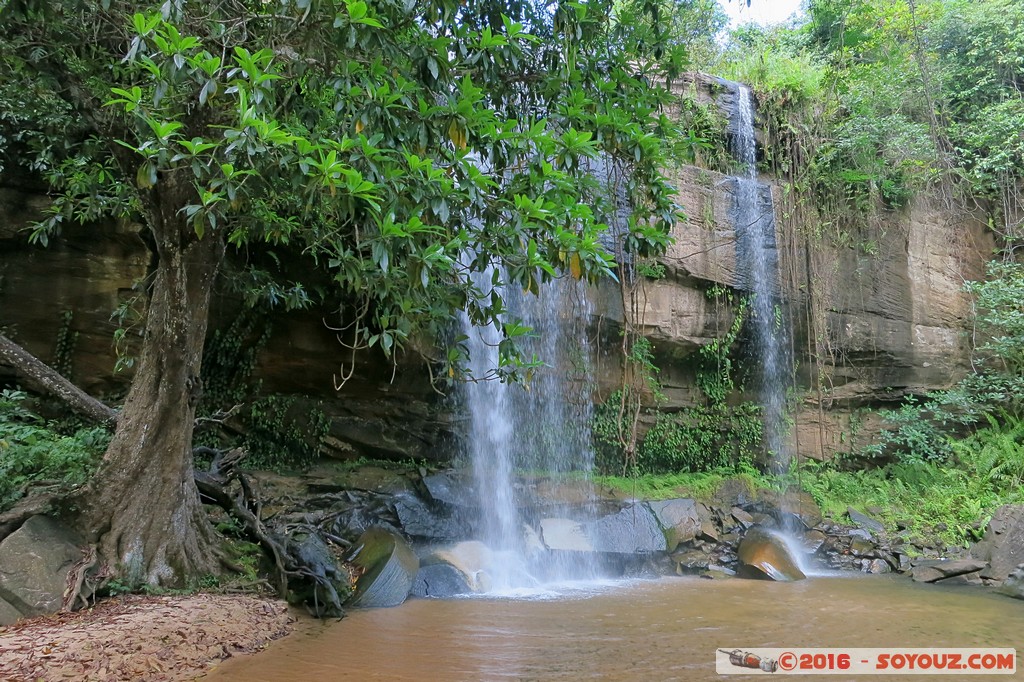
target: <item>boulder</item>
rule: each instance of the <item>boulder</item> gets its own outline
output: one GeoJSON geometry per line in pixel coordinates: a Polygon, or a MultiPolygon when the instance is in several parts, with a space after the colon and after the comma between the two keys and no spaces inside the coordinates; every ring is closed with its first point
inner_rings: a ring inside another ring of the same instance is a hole
{"type": "Polygon", "coordinates": [[[0,599],[4,600],[10,608],[0,608],[0,613],[6,613],[10,619],[12,609],[24,616],[34,616],[56,612],[61,608],[68,572],[73,565],[82,558],[80,537],[62,523],[47,516],[37,515],[31,517],[17,530],[0,543],[0,599]]]}
{"type": "Polygon", "coordinates": [[[754,525],[755,521],[751,514],[739,507],[733,507],[731,510],[731,514],[732,518],[746,529],[754,525]]]}
{"type": "Polygon", "coordinates": [[[689,549],[677,552],[671,555],[671,558],[675,564],[676,568],[676,573],[680,575],[685,575],[708,569],[710,564],[710,558],[705,552],[695,549],[689,549]]]}
{"type": "Polygon", "coordinates": [[[847,512],[852,522],[860,528],[868,531],[873,534],[884,534],[885,528],[882,523],[852,508],[848,508],[847,512]]]}
{"type": "Polygon", "coordinates": [[[551,550],[568,551],[579,551],[592,552],[594,547],[581,524],[570,519],[560,518],[547,518],[540,521],[540,535],[545,547],[551,550]]]}
{"type": "Polygon", "coordinates": [[[914,562],[910,572],[914,581],[930,583],[946,580],[953,577],[977,572],[985,568],[986,562],[975,559],[966,559],[950,560],[935,559],[931,560],[919,560],[914,562]]]}
{"type": "Polygon", "coordinates": [[[997,589],[998,592],[1019,599],[1024,599],[1024,564],[1020,564],[997,589]]]}
{"type": "Polygon", "coordinates": [[[474,522],[470,515],[463,510],[438,504],[430,505],[412,494],[404,493],[394,498],[394,509],[403,531],[408,535],[428,540],[448,541],[465,539],[474,535],[474,522]]]}
{"type": "Polygon", "coordinates": [[[850,552],[855,556],[865,556],[871,553],[875,550],[875,545],[873,542],[855,536],[850,543],[850,552]]]}
{"type": "Polygon", "coordinates": [[[419,569],[419,560],[409,545],[401,536],[382,528],[371,528],[360,537],[353,549],[349,560],[363,570],[356,583],[354,591],[348,602],[352,607],[387,607],[400,605],[408,597],[419,569]]]}
{"type": "Polygon", "coordinates": [[[464,478],[453,472],[443,472],[423,477],[422,482],[432,500],[453,506],[463,506],[470,505],[476,497],[472,489],[464,478]]]}
{"type": "Polygon", "coordinates": [[[997,583],[1003,583],[1019,564],[1024,563],[1024,505],[1004,505],[993,514],[982,540],[971,549],[971,556],[989,564],[981,573],[981,577],[997,583]]]}
{"type": "Polygon", "coordinates": [[[444,549],[435,550],[423,562],[427,564],[444,564],[453,568],[459,573],[471,592],[487,592],[491,586],[489,574],[495,564],[495,553],[482,542],[473,540],[462,542],[444,549]]]}
{"type": "Polygon", "coordinates": [[[651,508],[646,503],[636,503],[626,507],[617,513],[609,515],[583,525],[584,530],[595,551],[627,554],[665,551],[667,547],[666,538],[651,508]]]}
{"type": "Polygon", "coordinates": [[[745,534],[739,545],[738,558],[745,570],[741,571],[742,577],[765,578],[777,581],[792,581],[804,579],[805,575],[799,567],[798,561],[781,535],[761,526],[752,526],[745,534]]]}
{"type": "Polygon", "coordinates": [[[803,534],[801,542],[803,546],[809,554],[814,554],[826,543],[827,537],[821,530],[812,530],[803,534]]]}
{"type": "Polygon", "coordinates": [[[12,624],[23,617],[20,611],[4,599],[0,598],[0,627],[12,624]]]}
{"type": "Polygon", "coordinates": [[[445,563],[439,563],[421,566],[415,577],[410,596],[421,598],[446,598],[458,595],[472,593],[473,590],[467,581],[465,575],[455,567],[445,563]]]}
{"type": "Polygon", "coordinates": [[[662,529],[664,534],[668,551],[673,551],[682,543],[694,539],[701,530],[701,523],[696,504],[693,499],[685,498],[650,502],[648,506],[654,515],[662,529]]]}

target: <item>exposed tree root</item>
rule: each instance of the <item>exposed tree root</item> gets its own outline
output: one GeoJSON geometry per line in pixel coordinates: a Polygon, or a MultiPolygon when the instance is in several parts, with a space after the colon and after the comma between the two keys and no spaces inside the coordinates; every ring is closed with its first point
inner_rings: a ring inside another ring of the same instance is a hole
{"type": "MultiPolygon", "coordinates": [[[[196,454],[215,453],[209,472],[195,472],[196,483],[203,501],[216,504],[243,524],[245,530],[263,549],[274,563],[274,584],[281,597],[287,596],[288,574],[285,561],[286,551],[266,530],[260,517],[261,504],[247,477],[236,469],[236,464],[247,454],[239,448],[226,451],[215,451],[209,448],[197,449],[196,454]],[[239,492],[233,496],[228,489],[233,480],[239,483],[239,492]]],[[[238,571],[237,567],[228,563],[227,568],[238,571]]]]}

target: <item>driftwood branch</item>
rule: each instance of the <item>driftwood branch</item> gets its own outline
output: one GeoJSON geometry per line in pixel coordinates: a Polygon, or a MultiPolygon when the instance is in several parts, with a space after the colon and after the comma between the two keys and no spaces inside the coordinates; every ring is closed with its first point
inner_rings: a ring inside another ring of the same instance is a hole
{"type": "Polygon", "coordinates": [[[117,412],[113,409],[89,395],[9,338],[0,333],[0,363],[11,366],[19,377],[32,388],[54,396],[62,400],[77,413],[99,423],[112,424],[117,420],[117,412]]]}

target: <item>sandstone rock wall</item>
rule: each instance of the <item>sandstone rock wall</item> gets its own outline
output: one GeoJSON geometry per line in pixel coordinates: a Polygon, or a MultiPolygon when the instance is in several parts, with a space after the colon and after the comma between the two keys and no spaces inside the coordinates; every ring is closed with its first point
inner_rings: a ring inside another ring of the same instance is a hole
{"type": "MultiPolygon", "coordinates": [[[[864,443],[881,426],[877,415],[862,414],[862,409],[891,403],[907,395],[950,387],[969,370],[971,299],[962,289],[965,281],[983,279],[985,262],[994,251],[993,239],[980,219],[942,199],[919,196],[901,211],[880,210],[855,236],[834,234],[826,224],[798,225],[784,214],[782,190],[777,184],[771,186],[776,206],[776,239],[780,250],[781,288],[789,305],[783,316],[792,324],[794,348],[798,361],[798,384],[809,396],[796,415],[793,439],[800,453],[820,457],[864,443]]],[[[634,309],[624,313],[620,295],[605,284],[598,295],[603,313],[615,324],[626,316],[652,341],[661,366],[670,410],[685,406],[694,395],[685,357],[729,329],[734,313],[706,294],[715,284],[740,289],[743,278],[737,264],[735,226],[731,223],[732,187],[726,175],[693,165],[668,170],[678,189],[678,201],[687,217],[672,229],[675,242],[661,260],[667,268],[664,280],[643,279],[634,309]]],[[[706,104],[713,103],[726,115],[732,105],[729,93],[713,78],[697,75],[684,79],[677,92],[706,104]]],[[[606,362],[601,375],[610,386],[616,369],[606,362]]]]}

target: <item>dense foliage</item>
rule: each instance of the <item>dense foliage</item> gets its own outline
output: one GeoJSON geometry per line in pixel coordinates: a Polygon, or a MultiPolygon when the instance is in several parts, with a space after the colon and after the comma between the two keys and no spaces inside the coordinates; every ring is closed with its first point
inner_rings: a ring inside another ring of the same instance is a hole
{"type": "MultiPolygon", "coordinates": [[[[614,219],[622,250],[642,257],[663,251],[678,210],[663,174],[665,141],[675,126],[661,111],[668,91],[652,84],[664,61],[678,60],[660,3],[651,1],[561,3],[434,0],[306,0],[132,3],[121,0],[19,1],[0,4],[0,108],[6,172],[36,172],[48,186],[54,203],[33,237],[44,245],[68,223],[114,217],[138,221],[146,228],[155,256],[145,337],[118,426],[82,515],[112,563],[124,562],[135,580],[164,584],[213,568],[215,556],[195,491],[186,483],[192,474],[191,448],[210,295],[228,250],[254,265],[249,290],[290,307],[321,299],[338,304],[343,341],[355,351],[372,347],[392,355],[422,332],[435,332],[462,308],[476,324],[504,324],[499,378],[509,378],[521,364],[513,341],[529,331],[504,315],[500,281],[536,293],[541,282],[561,275],[590,280],[612,274],[614,261],[599,237],[614,219]],[[283,260],[301,263],[293,280],[279,282],[283,260]],[[123,487],[130,488],[130,504],[111,504],[123,487]],[[625,216],[615,202],[622,194],[631,200],[625,216]]],[[[438,359],[451,379],[461,371],[464,349],[458,344],[438,359]]],[[[266,409],[252,419],[272,423],[279,413],[266,409]]]]}
{"type": "Polygon", "coordinates": [[[48,421],[29,408],[27,396],[23,391],[3,390],[0,394],[0,511],[5,510],[20,498],[29,486],[77,486],[83,484],[94,471],[110,438],[109,431],[103,427],[77,427],[48,421]]]}

